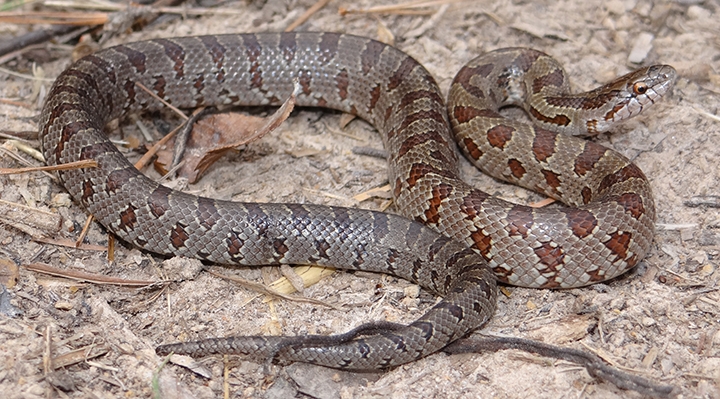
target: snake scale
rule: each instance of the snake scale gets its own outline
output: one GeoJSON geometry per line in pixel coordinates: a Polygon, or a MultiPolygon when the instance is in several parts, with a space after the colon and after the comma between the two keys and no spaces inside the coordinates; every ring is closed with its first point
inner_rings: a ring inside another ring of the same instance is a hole
{"type": "Polygon", "coordinates": [[[495,312],[496,280],[528,287],[577,287],[612,278],[633,267],[648,252],[653,235],[655,211],[649,183],[641,170],[624,157],[595,143],[555,133],[551,129],[582,135],[605,131],[613,123],[634,115],[666,93],[676,76],[671,66],[649,66],[588,93],[568,95],[568,83],[562,68],[542,52],[525,49],[500,50],[474,60],[462,69],[453,82],[447,109],[434,78],[414,59],[393,47],[369,39],[336,33],[268,33],[157,39],[112,47],[78,60],[57,78],[42,111],[40,133],[45,158],[51,166],[90,158],[98,161],[98,168],[58,172],[63,185],[102,225],[127,242],[158,254],[193,257],[212,262],[245,265],[316,264],[393,274],[417,283],[445,298],[410,325],[385,329],[381,324],[363,326],[346,336],[312,337],[236,337],[160,346],[157,353],[182,353],[200,356],[215,353],[245,354],[282,363],[300,361],[353,370],[389,368],[427,356],[484,324],[495,312]],[[213,200],[170,190],[140,174],[102,133],[106,123],[127,113],[160,108],[161,104],[137,86],[138,82],[180,109],[219,104],[277,105],[291,94],[295,78],[301,87],[297,105],[332,108],[357,115],[376,126],[388,151],[389,179],[400,216],[363,210],[301,204],[257,204],[213,200]],[[538,209],[507,203],[462,182],[450,122],[455,124],[455,138],[465,155],[487,173],[562,200],[569,206],[538,209]],[[540,123],[537,128],[504,119],[497,111],[505,104],[520,104],[540,123]]]}

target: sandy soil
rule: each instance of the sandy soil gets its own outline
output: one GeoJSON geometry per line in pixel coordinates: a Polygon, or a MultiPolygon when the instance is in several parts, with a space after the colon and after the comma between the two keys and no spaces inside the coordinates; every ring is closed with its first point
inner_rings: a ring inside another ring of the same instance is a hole
{"type": "MultiPolygon", "coordinates": [[[[564,63],[577,88],[589,89],[641,64],[664,63],[676,66],[680,75],[673,94],[645,114],[596,140],[632,158],[651,179],[659,211],[657,234],[650,254],[636,269],[619,279],[587,288],[558,291],[506,288],[496,315],[484,332],[523,337],[597,352],[616,365],[665,384],[674,384],[679,398],[720,397],[720,297],[719,289],[720,215],[717,208],[685,206],[693,196],[719,195],[720,123],[716,116],[720,105],[720,6],[717,1],[539,1],[458,3],[424,16],[363,15],[339,16],[336,9],[351,2],[335,2],[311,18],[300,30],[327,30],[377,37],[381,23],[395,35],[396,45],[422,62],[446,91],[455,72],[474,55],[500,47],[528,45],[551,54],[564,63]]],[[[178,279],[166,288],[140,289],[81,283],[34,273],[21,267],[17,285],[9,289],[10,304],[23,312],[13,317],[0,316],[0,391],[8,397],[150,397],[151,381],[161,361],[152,350],[157,344],[213,336],[283,333],[287,335],[341,332],[372,319],[406,322],[416,318],[436,300],[407,282],[390,276],[339,272],[306,290],[304,295],[341,306],[343,310],[286,301],[264,302],[262,296],[205,273],[193,274],[198,265],[165,261],[121,245],[112,264],[101,253],[40,244],[4,222],[0,231],[1,257],[22,265],[41,261],[57,267],[131,279],[178,279]],[[47,331],[51,331],[52,357],[69,358],[71,351],[94,345],[107,352],[45,375],[43,368],[47,331]]],[[[164,367],[157,382],[165,397],[220,397],[226,383],[231,397],[433,397],[558,398],[563,397],[636,398],[641,396],[593,379],[580,367],[514,351],[455,356],[438,354],[383,374],[352,374],[298,364],[264,373],[263,364],[229,358],[227,378],[223,378],[223,359],[217,356],[199,360],[213,375],[207,379],[179,365],[164,367]]],[[[307,202],[377,209],[383,201],[354,202],[351,196],[386,183],[385,161],[350,152],[356,146],[381,147],[376,131],[360,120],[341,130],[338,114],[302,109],[285,125],[242,153],[220,162],[208,176],[187,191],[217,198],[250,201],[307,202]]],[[[147,38],[197,34],[282,30],[312,4],[312,0],[228,4],[247,14],[171,20],[113,38],[108,45],[147,38]]],[[[43,174],[0,176],[0,199],[58,212],[65,220],[60,237],[74,238],[87,214],[67,198],[64,189],[43,174]]],[[[70,63],[70,47],[50,46],[4,66],[27,74],[32,60],[52,78],[70,63]]],[[[492,181],[463,163],[468,181],[522,204],[539,199],[537,195],[492,181]]],[[[38,110],[0,104],[2,130],[35,131],[38,110]]],[[[30,81],[1,73],[0,97],[29,101],[35,88],[30,81]]],[[[276,269],[211,268],[216,271],[262,282],[271,282],[280,275],[276,269]]],[[[108,239],[100,225],[94,225],[87,241],[104,246],[108,239]]],[[[1,39],[24,33],[25,27],[2,25],[1,39]]],[[[130,118],[121,124],[125,137],[139,136],[130,118]]],[[[19,167],[18,163],[3,154],[1,167],[19,167]]],[[[369,7],[381,2],[361,0],[356,6],[369,7]]]]}

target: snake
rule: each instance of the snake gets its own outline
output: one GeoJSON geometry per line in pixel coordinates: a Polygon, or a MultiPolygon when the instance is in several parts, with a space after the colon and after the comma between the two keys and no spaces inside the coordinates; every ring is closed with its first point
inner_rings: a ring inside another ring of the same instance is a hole
{"type": "Polygon", "coordinates": [[[486,324],[496,310],[497,281],[524,287],[551,288],[579,287],[616,277],[636,265],[650,251],[656,213],[649,181],[640,169],[623,155],[577,136],[597,134],[651,106],[670,89],[677,73],[670,65],[644,67],[587,93],[570,94],[568,78],[559,63],[540,51],[518,48],[493,51],[466,64],[452,82],[447,105],[433,76],[415,59],[394,47],[366,38],[336,33],[256,33],[155,39],[110,47],[76,61],[58,76],[42,109],[39,134],[47,165],[58,165],[81,160],[96,160],[98,167],[57,171],[62,185],[98,222],[125,242],[160,255],[190,257],[213,263],[240,265],[312,264],[392,274],[413,282],[444,298],[407,326],[381,322],[365,324],[345,334],[325,336],[252,336],[216,338],[158,346],[158,354],[176,353],[197,356],[224,353],[250,356],[283,364],[299,361],[350,370],[387,369],[425,357],[486,324]],[[160,109],[164,105],[139,85],[176,107],[189,108],[213,105],[276,106],[292,93],[294,81],[298,86],[297,105],[335,109],[359,116],[379,130],[388,154],[388,178],[399,215],[359,209],[302,204],[260,204],[216,200],[174,191],[146,177],[127,160],[103,132],[106,124],[129,113],[160,109]],[[469,185],[461,179],[457,147],[485,173],[558,199],[566,205],[537,209],[504,201],[469,185]],[[504,118],[502,108],[508,105],[522,106],[536,122],[529,124],[504,118]]]}

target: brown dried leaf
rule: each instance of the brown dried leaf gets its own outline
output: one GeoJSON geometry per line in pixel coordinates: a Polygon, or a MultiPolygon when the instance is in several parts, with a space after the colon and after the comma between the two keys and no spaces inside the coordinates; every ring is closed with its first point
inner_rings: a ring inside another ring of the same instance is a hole
{"type": "MultiPolygon", "coordinates": [[[[287,118],[294,108],[296,96],[301,88],[296,81],[293,93],[273,115],[263,118],[236,113],[228,113],[212,115],[198,122],[194,126],[187,144],[184,157],[184,165],[178,170],[178,175],[187,178],[190,183],[196,183],[202,174],[216,161],[228,151],[259,139],[276,128],[287,118]]],[[[166,150],[158,153],[158,158],[155,163],[155,167],[162,175],[166,174],[173,155],[171,150],[166,150]]],[[[173,148],[169,144],[167,148],[173,148]]]]}
{"type": "Polygon", "coordinates": [[[17,265],[12,261],[4,258],[0,258],[0,284],[1,284],[8,288],[11,288],[15,286],[19,273],[19,269],[17,265]]]}

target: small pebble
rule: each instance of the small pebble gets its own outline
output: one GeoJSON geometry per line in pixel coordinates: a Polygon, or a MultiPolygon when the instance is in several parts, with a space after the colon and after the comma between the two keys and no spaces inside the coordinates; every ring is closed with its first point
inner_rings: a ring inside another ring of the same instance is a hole
{"type": "Polygon", "coordinates": [[[54,306],[56,309],[63,310],[67,311],[72,309],[73,308],[73,304],[69,302],[63,301],[58,301],[60,302],[56,302],[54,306]]]}
{"type": "Polygon", "coordinates": [[[654,38],[653,34],[645,32],[638,34],[632,49],[628,57],[628,60],[630,63],[639,64],[643,62],[652,48],[652,42],[654,38]]]}
{"type": "Polygon", "coordinates": [[[420,290],[420,286],[416,285],[412,285],[405,288],[404,289],[404,295],[409,298],[416,298],[419,296],[420,290]]]}

